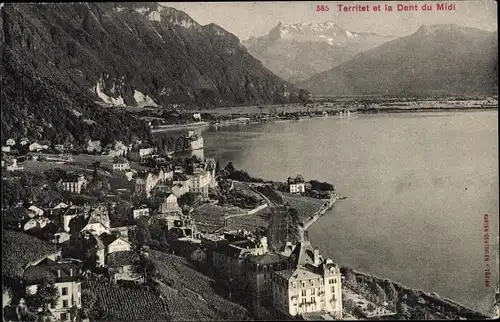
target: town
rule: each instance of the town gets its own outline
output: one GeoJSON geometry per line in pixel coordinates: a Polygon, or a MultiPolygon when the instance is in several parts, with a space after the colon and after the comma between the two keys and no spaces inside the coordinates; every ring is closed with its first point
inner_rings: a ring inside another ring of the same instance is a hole
{"type": "MultiPolygon", "coordinates": [[[[142,142],[97,154],[93,153],[91,143],[86,154],[71,154],[72,145],[51,145],[47,142],[30,142],[26,139],[7,139],[2,150],[3,186],[4,311],[4,320],[14,321],[40,318],[59,321],[127,319],[108,303],[115,292],[126,292],[133,285],[142,285],[146,297],[162,293],[159,289],[169,287],[168,273],[162,272],[162,261],[178,261],[183,257],[196,270],[213,279],[220,295],[226,299],[245,304],[250,316],[260,319],[288,319],[299,316],[305,319],[338,319],[352,317],[344,307],[343,277],[338,264],[320,255],[307,238],[306,228],[333,206],[337,198],[333,185],[312,180],[307,182],[299,175],[284,182],[267,182],[235,169],[231,162],[221,170],[218,160],[203,157],[203,138],[190,131],[181,138],[189,141],[184,146],[193,156],[183,158],[142,142]]],[[[364,299],[364,308],[353,306],[349,311],[361,316],[392,315],[396,313],[364,299]]],[[[353,304],[361,296],[352,292],[347,294],[353,304]]],[[[128,319],[140,320],[137,312],[128,319]]]]}
{"type": "MultiPolygon", "coordinates": [[[[154,320],[190,320],[193,316],[186,303],[197,309],[197,316],[209,319],[308,320],[421,318],[421,313],[411,313],[408,305],[398,301],[398,292],[417,299],[427,296],[402,288],[397,291],[392,284],[343,267],[321,254],[308,238],[307,229],[338,201],[347,198],[338,196],[333,185],[315,180],[306,181],[301,175],[291,176],[284,182],[275,182],[253,177],[229,163],[222,168],[218,160],[204,157],[203,137],[191,130],[182,135],[149,142],[101,147],[99,142],[90,142],[85,153],[76,152],[72,145],[8,138],[2,147],[3,233],[3,315],[5,321],[42,321],[141,320],[148,314],[154,320]],[[183,157],[176,152],[189,153],[183,157]]],[[[456,311],[455,303],[447,303],[449,310],[456,311]]],[[[437,305],[430,300],[430,311],[436,310],[437,305]]],[[[435,317],[447,316],[445,310],[435,317]]]]}

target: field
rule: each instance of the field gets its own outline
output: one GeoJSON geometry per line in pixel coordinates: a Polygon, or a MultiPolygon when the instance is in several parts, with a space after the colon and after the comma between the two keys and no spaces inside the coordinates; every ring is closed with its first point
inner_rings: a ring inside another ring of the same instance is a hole
{"type": "Polygon", "coordinates": [[[237,209],[231,209],[210,204],[205,204],[195,209],[193,215],[196,223],[199,224],[220,225],[224,225],[224,219],[226,214],[228,215],[241,213],[241,211],[237,209]]]}
{"type": "MultiPolygon", "coordinates": [[[[138,287],[137,289],[127,288],[119,286],[110,282],[103,282],[92,280],[83,282],[82,287],[83,290],[87,289],[97,296],[96,305],[100,305],[112,321],[162,321],[171,320],[171,315],[167,301],[162,300],[159,296],[152,292],[138,287]]],[[[86,303],[84,302],[81,304],[85,307],[86,303]]]]}
{"type": "Polygon", "coordinates": [[[242,229],[245,230],[252,231],[257,228],[262,227],[265,229],[267,229],[269,225],[266,213],[268,209],[259,211],[257,214],[234,217],[228,219],[226,228],[229,230],[238,230],[242,229]]]}
{"type": "Polygon", "coordinates": [[[287,193],[281,193],[284,200],[291,206],[289,207],[295,208],[298,212],[300,221],[305,221],[321,208],[321,206],[325,201],[318,199],[302,196],[295,195],[287,193]]]}

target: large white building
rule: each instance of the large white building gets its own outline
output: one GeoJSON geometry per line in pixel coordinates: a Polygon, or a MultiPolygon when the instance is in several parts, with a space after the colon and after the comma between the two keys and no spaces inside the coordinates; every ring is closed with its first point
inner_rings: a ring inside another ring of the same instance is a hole
{"type": "Polygon", "coordinates": [[[58,185],[61,190],[79,194],[86,186],[87,185],[87,181],[83,175],[75,174],[68,174],[67,176],[58,183],[58,185]]]}
{"type": "Polygon", "coordinates": [[[342,305],[341,276],[339,267],[329,259],[323,259],[319,254],[318,249],[313,249],[308,241],[297,244],[294,250],[289,256],[290,269],[274,272],[272,275],[273,303],[276,308],[282,312],[290,316],[295,316],[315,312],[324,312],[338,319],[342,319],[342,305]]]}
{"type": "Polygon", "coordinates": [[[211,176],[209,171],[203,170],[199,170],[194,172],[189,183],[189,192],[198,193],[202,195],[204,198],[208,197],[209,188],[211,183],[211,176]]]}

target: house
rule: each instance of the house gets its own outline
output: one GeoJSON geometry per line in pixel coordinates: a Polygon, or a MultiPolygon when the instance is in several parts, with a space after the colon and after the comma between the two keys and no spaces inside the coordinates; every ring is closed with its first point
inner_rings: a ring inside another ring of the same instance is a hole
{"type": "Polygon", "coordinates": [[[141,206],[132,208],[132,217],[135,219],[137,219],[143,216],[148,216],[150,215],[148,206],[143,205],[141,206]]]}
{"type": "Polygon", "coordinates": [[[176,194],[179,197],[188,192],[189,192],[191,184],[191,178],[183,174],[175,174],[174,172],[174,175],[172,183],[173,183],[172,192],[176,194]],[[175,186],[179,187],[175,189],[178,191],[173,191],[175,186]]]}
{"type": "Polygon", "coordinates": [[[24,226],[24,231],[32,230],[37,229],[41,229],[48,225],[50,222],[51,224],[51,220],[47,218],[33,218],[26,222],[24,226]]]}
{"type": "Polygon", "coordinates": [[[56,244],[61,244],[66,242],[70,240],[71,239],[71,235],[62,229],[61,229],[56,233],[54,234],[51,240],[51,242],[55,243],[56,244]]]}
{"type": "Polygon", "coordinates": [[[248,292],[255,298],[264,301],[268,301],[272,300],[272,289],[271,276],[273,272],[287,269],[288,265],[287,257],[284,256],[278,253],[266,253],[261,255],[251,255],[246,258],[246,275],[248,292]]]}
{"type": "Polygon", "coordinates": [[[98,237],[102,242],[105,248],[105,254],[106,256],[114,252],[124,251],[128,251],[132,249],[132,244],[124,238],[111,234],[103,233],[98,237]]]}
{"type": "Polygon", "coordinates": [[[24,146],[28,144],[29,142],[30,141],[26,138],[22,138],[19,143],[21,146],[24,146]]]}
{"type": "Polygon", "coordinates": [[[50,308],[51,313],[60,321],[70,321],[72,308],[74,305],[78,308],[82,308],[81,296],[82,292],[81,287],[82,274],[81,269],[82,265],[80,261],[73,260],[64,261],[62,260],[56,262],[50,259],[46,259],[36,265],[28,267],[24,272],[23,277],[26,287],[27,294],[36,294],[39,283],[44,278],[49,278],[54,281],[54,285],[58,289],[59,297],[56,305],[50,308]]]}
{"type": "Polygon", "coordinates": [[[122,157],[118,157],[113,160],[113,171],[126,171],[130,169],[129,161],[122,157]]]}
{"type": "Polygon", "coordinates": [[[147,172],[141,172],[143,173],[139,173],[139,175],[136,179],[135,184],[135,193],[138,195],[145,195],[148,199],[151,195],[151,191],[156,185],[159,181],[159,176],[154,174],[155,173],[147,172]]]}
{"type": "Polygon", "coordinates": [[[185,172],[184,168],[182,166],[178,165],[177,166],[176,165],[174,169],[173,172],[174,170],[174,175],[177,174],[181,174],[185,172]]]}
{"type": "Polygon", "coordinates": [[[61,215],[62,219],[62,226],[65,232],[70,232],[70,223],[72,219],[76,217],[80,213],[80,209],[74,206],[71,206],[71,207],[64,210],[61,215]]]}
{"type": "Polygon", "coordinates": [[[129,151],[127,155],[127,156],[130,160],[139,161],[148,156],[149,156],[153,155],[155,151],[155,147],[147,147],[143,148],[134,148],[129,151]]]}
{"type": "Polygon", "coordinates": [[[23,170],[24,168],[24,167],[19,165],[16,158],[11,159],[7,160],[6,170],[8,171],[12,171],[23,170]]]}
{"type": "Polygon", "coordinates": [[[201,113],[193,113],[193,118],[194,120],[199,122],[200,120],[201,122],[201,113]]]}
{"type": "Polygon", "coordinates": [[[140,259],[140,255],[134,251],[118,251],[112,253],[107,256],[106,261],[107,263],[109,276],[112,278],[115,283],[119,280],[134,281],[142,282],[142,277],[134,272],[134,266],[136,262],[140,259]]]}
{"type": "Polygon", "coordinates": [[[130,226],[126,226],[112,227],[110,230],[111,234],[114,234],[128,241],[130,233],[134,231],[135,230],[137,226],[135,225],[128,225],[130,226]]]}
{"type": "Polygon", "coordinates": [[[262,255],[268,252],[267,241],[266,236],[259,239],[251,238],[241,238],[240,240],[224,243],[218,248],[213,251],[213,257],[212,257],[215,276],[218,280],[231,281],[231,287],[236,291],[245,291],[247,288],[247,283],[245,259],[247,256],[254,255],[262,255]]]}
{"type": "Polygon", "coordinates": [[[14,146],[16,143],[14,139],[12,138],[10,138],[6,140],[6,145],[9,146],[14,146]]]}
{"type": "Polygon", "coordinates": [[[305,184],[303,179],[302,176],[299,175],[295,178],[293,178],[289,177],[287,181],[289,190],[290,193],[297,194],[304,193],[305,191],[305,184]]]}
{"type": "Polygon", "coordinates": [[[58,186],[61,190],[79,194],[87,185],[87,181],[84,175],[73,173],[68,173],[64,178],[59,181],[58,186]]]}
{"type": "Polygon", "coordinates": [[[55,150],[56,150],[60,152],[64,152],[66,149],[64,145],[62,144],[57,144],[54,146],[55,150]]]}
{"type": "Polygon", "coordinates": [[[7,153],[11,151],[11,147],[9,146],[2,146],[1,150],[2,152],[6,152],[7,153]]]}
{"type": "Polygon", "coordinates": [[[43,216],[44,212],[44,210],[34,205],[30,205],[32,206],[28,207],[28,211],[32,212],[33,213],[37,216],[43,216]]]}
{"type": "Polygon", "coordinates": [[[33,142],[33,143],[29,145],[29,151],[34,151],[38,152],[44,149],[44,147],[40,144],[36,142],[33,142]]]}
{"type": "Polygon", "coordinates": [[[182,211],[178,203],[178,198],[172,192],[165,197],[164,201],[160,206],[159,212],[162,214],[175,213],[181,213],[182,211]]]}
{"type": "Polygon", "coordinates": [[[276,309],[289,316],[298,316],[306,313],[321,312],[325,312],[333,316],[337,319],[342,319],[342,303],[341,280],[340,268],[330,259],[323,259],[319,254],[319,249],[313,249],[308,241],[303,241],[298,244],[290,255],[288,263],[289,268],[285,270],[275,271],[272,275],[272,284],[273,304],[276,309]]]}
{"type": "Polygon", "coordinates": [[[71,234],[76,236],[83,233],[87,232],[93,235],[98,236],[104,233],[110,233],[110,221],[108,213],[106,208],[101,206],[89,211],[89,213],[82,213],[77,215],[73,217],[74,212],[72,212],[67,216],[71,218],[68,223],[69,231],[71,234]]]}

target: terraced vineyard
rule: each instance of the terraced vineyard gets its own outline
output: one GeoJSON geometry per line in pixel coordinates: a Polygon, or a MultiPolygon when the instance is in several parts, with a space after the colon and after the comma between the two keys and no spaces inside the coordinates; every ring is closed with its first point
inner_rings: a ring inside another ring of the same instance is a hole
{"type": "Polygon", "coordinates": [[[181,320],[247,320],[249,316],[245,308],[237,304],[231,302],[223,298],[214,291],[212,287],[212,279],[195,270],[184,258],[157,251],[150,251],[150,257],[158,267],[158,278],[164,285],[161,289],[162,294],[171,308],[172,319],[177,320],[176,315],[181,320]],[[187,311],[187,315],[183,314],[187,311]]]}
{"type": "MultiPolygon", "coordinates": [[[[137,289],[125,288],[112,283],[102,282],[94,280],[90,280],[83,283],[83,289],[89,289],[92,293],[96,295],[97,299],[96,303],[102,306],[103,310],[110,316],[112,321],[161,321],[172,320],[172,316],[170,312],[168,302],[163,300],[153,292],[138,288],[137,289]]],[[[81,303],[84,307],[87,304],[81,303]]]]}

